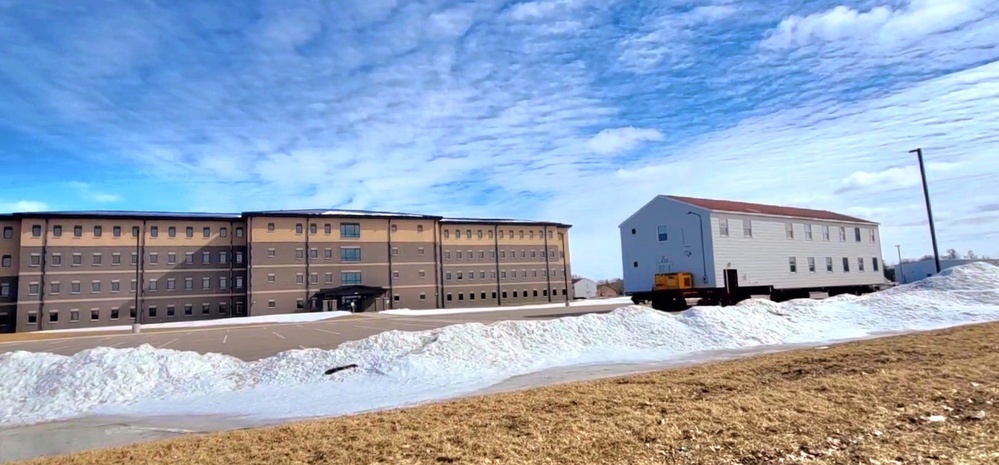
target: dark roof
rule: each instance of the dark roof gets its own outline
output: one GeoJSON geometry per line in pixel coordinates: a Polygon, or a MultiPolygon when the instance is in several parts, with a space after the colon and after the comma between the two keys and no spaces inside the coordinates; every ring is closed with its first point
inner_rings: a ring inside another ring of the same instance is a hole
{"type": "Polygon", "coordinates": [[[240,219],[240,215],[231,213],[182,212],[140,211],[95,210],[97,211],[57,211],[23,212],[14,213],[13,217],[26,218],[42,218],[91,219],[154,219],[177,220],[213,220],[230,221],[236,219],[240,219]]]}
{"type": "Polygon", "coordinates": [[[839,221],[857,223],[878,224],[875,222],[824,210],[820,210],[753,203],[745,202],[687,197],[670,195],[666,197],[710,210],[715,211],[793,217],[822,220],[839,221]]]}
{"type": "Polygon", "coordinates": [[[324,288],[317,291],[313,296],[324,298],[332,298],[357,295],[359,296],[372,297],[380,296],[387,292],[386,288],[378,286],[358,285],[345,285],[333,288],[324,288]]]}
{"type": "Polygon", "coordinates": [[[502,225],[516,225],[539,226],[549,226],[571,228],[572,226],[568,224],[557,222],[530,220],[507,219],[501,218],[442,218],[441,223],[460,224],[479,224],[502,225]]]}
{"type": "Polygon", "coordinates": [[[243,212],[243,216],[250,217],[254,216],[275,217],[310,217],[314,216],[345,217],[359,217],[402,218],[440,219],[440,216],[398,212],[392,212],[361,210],[339,209],[297,209],[295,210],[279,210],[257,211],[243,212]]]}

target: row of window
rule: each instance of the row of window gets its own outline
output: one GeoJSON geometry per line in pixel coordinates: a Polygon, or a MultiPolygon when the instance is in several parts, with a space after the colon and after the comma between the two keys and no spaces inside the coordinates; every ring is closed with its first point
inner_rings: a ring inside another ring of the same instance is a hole
{"type": "MultiPolygon", "coordinates": [[[[448,271],[445,274],[445,281],[459,280],[476,280],[476,271],[470,271],[466,272],[458,271],[454,272],[448,271]]],[[[520,270],[519,275],[520,278],[548,278],[548,270],[534,270],[520,270]]],[[[514,279],[518,278],[518,270],[501,270],[499,273],[500,279],[514,279]]],[[[495,270],[488,271],[489,279],[495,280],[497,275],[495,270]]],[[[551,269],[551,277],[555,278],[559,277],[559,269],[551,269]]],[[[480,270],[478,273],[478,279],[486,279],[487,272],[480,270]]]]}
{"type": "MultiPolygon", "coordinates": [[[[504,290],[499,294],[495,291],[491,291],[491,299],[496,300],[498,295],[501,295],[503,299],[508,299],[512,292],[512,299],[525,298],[529,298],[548,297],[549,293],[549,289],[542,289],[539,294],[539,289],[533,289],[533,293],[529,293],[527,289],[521,291],[515,290],[512,291],[504,290]]],[[[467,294],[469,301],[475,301],[478,294],[480,300],[487,300],[487,292],[483,291],[478,293],[473,291],[467,294]]],[[[567,296],[567,289],[551,289],[550,291],[552,296],[556,296],[560,294],[563,296],[567,296]]],[[[457,295],[457,301],[464,301],[466,293],[460,291],[457,295]]],[[[454,301],[454,295],[451,293],[446,293],[446,301],[450,302],[454,301]]]]}
{"type": "MultiPolygon", "coordinates": [[[[344,238],[355,239],[360,238],[361,232],[361,228],[359,223],[339,223],[340,238],[344,238]]],[[[304,234],[304,227],[303,223],[296,223],[294,228],[296,234],[304,234]]],[[[318,224],[314,223],[310,223],[309,228],[310,235],[318,234],[318,224]]],[[[324,235],[331,235],[333,229],[330,223],[324,224],[324,235]]],[[[267,231],[272,232],[276,231],[276,224],[272,222],[267,224],[267,231]]],[[[418,225],[418,232],[423,232],[423,225],[418,225]]],[[[397,226],[393,224],[392,231],[393,233],[397,231],[397,226]]]]}
{"type": "MultiPolygon", "coordinates": [[[[791,273],[798,273],[797,257],[789,257],[789,269],[791,273]]],[[[849,257],[842,257],[841,268],[841,272],[850,272],[850,261],[849,257]]],[[[808,257],[807,260],[808,271],[812,273],[816,272],[816,261],[815,257],[808,257]]],[[[832,257],[825,257],[825,270],[828,272],[834,272],[834,262],[832,257]]],[[[857,257],[856,261],[857,265],[857,271],[861,272],[865,271],[865,261],[864,257],[857,257]]],[[[871,261],[873,271],[879,271],[879,259],[872,256],[871,261]]]]}
{"type": "MultiPolygon", "coordinates": [[[[362,255],[360,247],[356,246],[345,246],[340,248],[340,262],[358,262],[362,261],[362,255]]],[[[331,261],[334,257],[334,248],[324,248],[324,258],[331,261]]],[[[305,258],[305,252],[304,248],[296,248],[295,255],[296,260],[301,260],[305,258]]],[[[319,248],[310,248],[309,253],[310,259],[319,259],[319,248]]],[[[276,258],[277,254],[276,249],[270,247],[267,251],[267,258],[276,258]]],[[[423,256],[427,253],[424,247],[419,247],[417,251],[418,255],[423,256]]],[[[391,254],[397,256],[400,252],[398,247],[392,247],[391,254]]]]}
{"type": "MultiPolygon", "coordinates": [[[[48,291],[49,295],[59,295],[62,291],[62,283],[58,281],[50,281],[48,291]]],[[[230,281],[228,276],[219,276],[217,280],[217,289],[224,290],[230,288],[230,281]]],[[[90,293],[101,293],[103,288],[101,280],[90,280],[90,293]]],[[[195,288],[195,278],[188,277],[183,280],[183,290],[192,292],[195,288]]],[[[41,285],[37,282],[30,282],[28,294],[34,296],[40,295],[41,285]]],[[[121,280],[109,280],[109,292],[116,293],[121,291],[121,280]]],[[[213,285],[213,279],[209,277],[202,277],[200,290],[211,290],[213,285]]],[[[165,289],[169,291],[177,290],[177,279],[168,277],[165,281],[165,289]]],[[[80,281],[70,281],[70,294],[80,294],[82,285],[80,281]]],[[[232,289],[242,289],[244,285],[244,280],[242,276],[236,276],[232,281],[232,289]]],[[[149,279],[147,291],[156,291],[160,289],[159,279],[149,279]]],[[[138,286],[137,281],[134,279],[130,281],[129,292],[135,292],[138,286]]]]}
{"type": "MultiPolygon", "coordinates": [[[[876,242],[876,234],[874,228],[866,228],[854,227],[852,236],[854,242],[862,242],[862,230],[867,231],[868,241],[872,243],[876,242]]],[[[719,226],[719,237],[730,237],[729,219],[725,218],[720,218],[718,222],[719,226]]],[[[748,219],[742,219],[741,222],[743,237],[748,238],[753,237],[752,220],[748,219]]],[[[804,239],[810,241],[814,239],[813,229],[813,225],[808,223],[803,223],[804,239]]],[[[789,241],[795,239],[795,223],[791,222],[785,223],[786,236],[789,241]]],[[[822,240],[827,242],[831,240],[831,229],[829,225],[821,225],[821,234],[822,240]]],[[[838,237],[840,242],[846,242],[848,237],[848,228],[844,226],[838,227],[838,237]]],[[[666,226],[660,226],[658,232],[660,242],[667,240],[666,226]]]]}
{"type": "MultiPolygon", "coordinates": [[[[343,271],[340,275],[342,285],[357,285],[362,283],[362,274],[358,271],[343,271]]],[[[305,278],[303,273],[296,273],[296,284],[305,284],[305,278]]],[[[325,283],[330,284],[334,282],[333,278],[334,274],[328,271],[325,275],[325,283]]],[[[319,273],[311,273],[310,282],[316,285],[319,281],[319,273]]],[[[271,273],[267,275],[267,283],[276,283],[276,274],[271,273]]],[[[425,271],[420,269],[420,276],[425,278],[425,271]]],[[[398,277],[398,272],[394,272],[394,277],[398,277]]]]}
{"type": "MultiPolygon", "coordinates": [[[[63,265],[62,254],[54,253],[50,255],[49,265],[57,267],[63,265]]],[[[103,262],[103,253],[91,253],[90,266],[101,266],[103,262]]],[[[228,264],[230,255],[228,251],[220,251],[217,255],[217,264],[223,265],[228,264]]],[[[83,253],[72,253],[71,258],[71,266],[83,266],[83,253]]],[[[34,253],[29,256],[29,265],[33,267],[41,266],[41,254],[34,253]]],[[[150,252],[147,257],[147,264],[156,265],[160,263],[158,252],[150,252]]],[[[212,264],[212,252],[204,251],[201,255],[201,264],[212,264]]],[[[12,257],[4,254],[0,260],[0,267],[12,267],[12,257]]],[[[171,265],[177,264],[177,253],[171,252],[166,254],[166,264],[171,265]]],[[[242,251],[236,251],[233,255],[234,263],[238,265],[243,264],[244,256],[242,251]]],[[[186,252],[184,262],[186,264],[195,264],[195,252],[186,252]]],[[[111,253],[111,265],[121,265],[121,253],[111,253]]],[[[133,251],[130,255],[130,264],[136,266],[138,254],[133,251]]]]}
{"type": "MultiPolygon", "coordinates": [[[[520,239],[526,239],[544,238],[545,234],[544,230],[538,230],[535,236],[535,230],[526,230],[521,229],[516,237],[520,239]]],[[[491,229],[484,230],[478,229],[475,234],[475,238],[480,239],[487,237],[490,239],[495,239],[494,231],[491,229]]],[[[512,239],[516,238],[513,229],[506,231],[502,230],[498,230],[498,238],[503,239],[508,237],[512,239]]],[[[455,229],[453,235],[455,239],[461,239],[463,236],[463,231],[460,229],[455,229]]],[[[464,238],[473,239],[473,233],[472,229],[464,229],[464,238]]],[[[449,239],[451,236],[451,230],[445,229],[442,231],[443,239],[449,239]]],[[[552,230],[547,230],[547,239],[554,239],[554,234],[552,230]]],[[[559,233],[559,239],[562,239],[564,233],[559,233]]]]}
{"type": "MultiPolygon", "coordinates": [[[[89,310],[89,321],[101,321],[104,314],[112,321],[120,319],[123,310],[119,307],[109,309],[93,308],[89,310]],[[105,314],[104,310],[108,310],[105,314]]],[[[201,316],[211,316],[214,309],[216,315],[224,316],[229,314],[229,306],[227,302],[219,302],[214,305],[210,303],[202,303],[199,308],[201,316]]],[[[56,323],[60,321],[60,316],[63,312],[59,309],[47,310],[49,323],[56,323]]],[[[80,322],[80,310],[73,308],[67,310],[69,322],[80,322]]],[[[164,313],[166,317],[174,317],[178,315],[178,309],[176,305],[171,304],[164,307],[164,313]]],[[[195,315],[195,304],[184,304],[180,309],[186,317],[195,315]]],[[[159,316],[159,307],[155,305],[149,305],[146,310],[148,317],[155,318],[159,316]]],[[[38,324],[38,312],[32,311],[27,313],[27,324],[38,324]]],[[[237,315],[242,314],[243,302],[235,302],[234,310],[237,315]]],[[[133,306],[128,309],[129,314],[128,318],[133,320],[137,318],[136,308],[133,306]]]]}
{"type": "MultiPolygon", "coordinates": [[[[488,253],[489,259],[496,259],[496,250],[474,252],[469,249],[466,254],[459,250],[454,252],[455,260],[461,260],[466,257],[470,261],[475,259],[476,255],[480,259],[485,259],[488,253]]],[[[519,256],[521,258],[545,258],[545,250],[525,250],[521,249],[519,256]]],[[[499,255],[500,259],[516,259],[518,255],[516,250],[499,250],[499,255]]],[[[448,250],[444,251],[444,260],[452,260],[452,252],[448,250]]],[[[556,259],[556,253],[553,248],[548,251],[548,259],[556,259]]],[[[564,259],[564,251],[560,251],[559,257],[564,259]]]]}
{"type": "MultiPolygon", "coordinates": [[[[58,224],[52,226],[52,237],[63,237],[63,226],[58,224]]],[[[94,237],[103,237],[104,229],[102,225],[94,225],[92,231],[94,237]]],[[[32,225],[32,237],[41,237],[43,228],[42,225],[32,225]]],[[[73,236],[78,238],[83,237],[83,226],[79,225],[73,225],[73,236]]],[[[122,227],[116,225],[112,227],[112,237],[118,238],[122,236],[122,227]]],[[[202,236],[205,238],[212,238],[212,228],[205,225],[202,229],[202,236]]],[[[193,238],[195,235],[195,229],[192,225],[185,228],[185,234],[187,238],[193,238]]],[[[13,227],[5,227],[3,234],[4,239],[9,239],[13,237],[13,227]]],[[[149,231],[150,237],[159,237],[159,226],[150,226],[149,231]]],[[[177,227],[171,226],[167,228],[167,236],[173,238],[177,236],[177,227]]],[[[230,230],[226,227],[220,227],[218,233],[220,237],[228,237],[230,230]]],[[[235,237],[244,237],[245,231],[243,227],[235,227],[235,237]]],[[[139,226],[133,226],[131,232],[133,238],[139,237],[141,229],[139,226]]]]}

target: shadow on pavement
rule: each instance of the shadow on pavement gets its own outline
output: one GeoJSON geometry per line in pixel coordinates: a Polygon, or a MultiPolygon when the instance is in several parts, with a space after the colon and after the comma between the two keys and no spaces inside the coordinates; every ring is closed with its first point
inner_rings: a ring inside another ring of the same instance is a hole
{"type": "Polygon", "coordinates": [[[580,316],[590,314],[603,314],[610,313],[614,310],[604,310],[600,311],[586,311],[572,312],[553,314],[531,315],[525,315],[524,318],[527,319],[551,319],[556,318],[576,316],[580,316]]]}

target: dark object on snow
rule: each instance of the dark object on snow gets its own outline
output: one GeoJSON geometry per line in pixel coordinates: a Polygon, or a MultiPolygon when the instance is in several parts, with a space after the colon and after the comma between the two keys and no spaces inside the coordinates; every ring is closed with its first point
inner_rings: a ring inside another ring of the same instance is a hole
{"type": "Polygon", "coordinates": [[[328,370],[324,373],[326,375],[330,375],[335,373],[341,371],[352,368],[355,368],[359,365],[355,364],[344,365],[346,366],[335,367],[328,370]]]}

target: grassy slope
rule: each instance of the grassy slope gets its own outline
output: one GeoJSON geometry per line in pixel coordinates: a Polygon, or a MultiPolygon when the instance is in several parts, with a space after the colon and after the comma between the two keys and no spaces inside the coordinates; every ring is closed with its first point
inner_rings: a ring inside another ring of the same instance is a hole
{"type": "Polygon", "coordinates": [[[562,385],[527,391],[461,400],[406,409],[270,428],[204,435],[33,461],[37,464],[324,464],[437,464],[534,463],[538,464],[787,463],[999,463],[999,323],[839,345],[823,350],[805,350],[642,375],[562,385]],[[943,422],[928,421],[933,414],[947,417],[943,422]]]}

